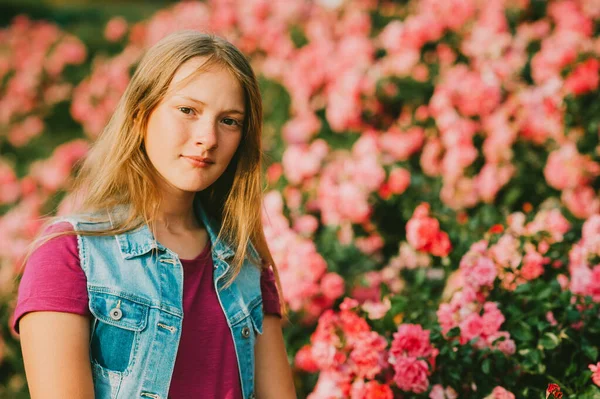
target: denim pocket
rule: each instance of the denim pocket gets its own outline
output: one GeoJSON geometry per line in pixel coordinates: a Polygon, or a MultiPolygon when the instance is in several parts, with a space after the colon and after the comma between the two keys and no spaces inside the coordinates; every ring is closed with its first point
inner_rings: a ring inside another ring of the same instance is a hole
{"type": "Polygon", "coordinates": [[[135,301],[126,296],[103,292],[97,292],[89,290],[90,310],[95,319],[90,345],[91,360],[107,370],[119,372],[125,372],[133,363],[140,332],[145,329],[148,317],[149,306],[135,301]]]}
{"type": "Polygon", "coordinates": [[[256,334],[257,333],[262,335],[263,331],[263,318],[264,320],[263,305],[262,298],[259,297],[259,301],[255,301],[251,304],[250,313],[250,318],[256,334]]]}

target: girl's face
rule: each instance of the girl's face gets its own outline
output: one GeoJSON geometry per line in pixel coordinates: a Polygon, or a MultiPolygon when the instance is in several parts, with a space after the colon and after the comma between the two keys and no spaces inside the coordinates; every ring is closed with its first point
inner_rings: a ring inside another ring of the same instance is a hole
{"type": "Polygon", "coordinates": [[[149,118],[145,139],[145,148],[150,160],[161,176],[174,188],[186,192],[197,192],[205,189],[217,180],[228,166],[241,140],[244,117],[244,94],[241,86],[235,77],[226,69],[215,65],[197,75],[183,86],[171,91],[181,80],[186,78],[200,67],[206,59],[202,57],[195,57],[182,64],[176,72],[169,86],[169,93],[152,112],[149,118]]]}

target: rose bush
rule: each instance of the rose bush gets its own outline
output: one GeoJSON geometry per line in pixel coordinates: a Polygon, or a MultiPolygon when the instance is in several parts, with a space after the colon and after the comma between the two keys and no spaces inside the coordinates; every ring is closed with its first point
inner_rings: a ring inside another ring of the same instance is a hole
{"type": "Polygon", "coordinates": [[[269,186],[264,205],[265,233],[278,266],[291,321],[284,332],[300,398],[544,398],[550,383],[568,398],[600,398],[600,196],[600,7],[596,0],[502,0],[316,1],[213,0],[179,3],[137,23],[115,16],[97,31],[111,49],[86,58],[85,42],[51,24],[18,17],[0,33],[0,124],[0,304],[4,325],[0,341],[1,397],[25,392],[17,338],[8,331],[19,265],[28,243],[40,227],[39,217],[47,212],[67,212],[69,204],[59,203],[71,171],[107,121],[143,50],[171,31],[184,28],[215,32],[230,39],[249,56],[260,78],[265,102],[265,150],[271,157],[266,170],[269,186]],[[72,129],[62,135],[53,118],[60,114],[72,129]]]}

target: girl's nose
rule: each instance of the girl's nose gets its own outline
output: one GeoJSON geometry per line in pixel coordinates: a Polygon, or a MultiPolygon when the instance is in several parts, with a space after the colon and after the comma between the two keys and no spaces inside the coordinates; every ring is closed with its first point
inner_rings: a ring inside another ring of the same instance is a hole
{"type": "Polygon", "coordinates": [[[217,127],[216,122],[207,119],[198,121],[194,128],[194,132],[193,137],[196,146],[204,146],[207,150],[211,150],[217,147],[218,143],[217,131],[217,127]]]}

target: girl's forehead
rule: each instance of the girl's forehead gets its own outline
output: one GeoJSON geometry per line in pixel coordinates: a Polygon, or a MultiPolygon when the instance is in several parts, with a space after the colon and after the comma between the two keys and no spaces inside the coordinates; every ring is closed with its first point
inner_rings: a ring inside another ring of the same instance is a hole
{"type": "Polygon", "coordinates": [[[170,83],[168,91],[173,94],[184,89],[192,83],[203,77],[202,75],[207,74],[213,75],[209,79],[230,80],[236,87],[241,87],[240,82],[226,66],[218,62],[210,62],[208,57],[202,56],[204,57],[197,56],[183,63],[176,71],[170,83]]]}

